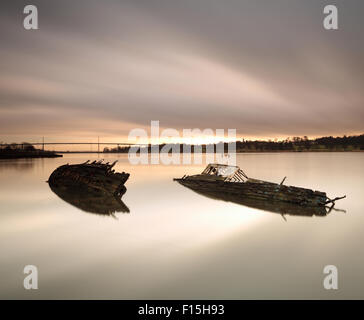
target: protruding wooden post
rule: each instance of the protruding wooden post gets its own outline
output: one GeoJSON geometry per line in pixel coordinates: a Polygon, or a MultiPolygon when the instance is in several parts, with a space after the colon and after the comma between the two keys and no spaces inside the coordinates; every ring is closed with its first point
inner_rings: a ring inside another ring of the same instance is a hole
{"type": "Polygon", "coordinates": [[[280,185],[284,185],[283,184],[286,179],[286,177],[284,177],[280,184],[280,185]]]}

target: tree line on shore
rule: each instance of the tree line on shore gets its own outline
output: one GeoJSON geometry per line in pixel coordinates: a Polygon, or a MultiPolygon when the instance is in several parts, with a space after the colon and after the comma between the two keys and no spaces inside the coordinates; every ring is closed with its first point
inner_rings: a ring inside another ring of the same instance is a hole
{"type": "Polygon", "coordinates": [[[1,143],[0,151],[3,152],[33,152],[37,150],[32,144],[27,142],[25,142],[18,144],[19,143],[15,143],[5,144],[1,143]]]}
{"type": "Polygon", "coordinates": [[[47,151],[40,149],[35,148],[31,143],[25,142],[19,144],[17,143],[5,144],[0,141],[0,159],[8,159],[29,158],[60,157],[62,156],[53,151],[47,151]]]}
{"type": "MultiPolygon", "coordinates": [[[[308,139],[308,137],[298,137],[288,138],[284,140],[267,141],[259,140],[247,140],[243,139],[236,141],[236,152],[268,152],[291,151],[303,152],[306,151],[364,151],[364,133],[363,135],[336,137],[330,136],[313,139],[308,139]]],[[[181,153],[186,150],[191,150],[191,152],[213,152],[222,147],[226,153],[230,144],[221,142],[217,144],[203,145],[198,146],[182,144],[171,144],[149,145],[144,147],[150,153],[157,151],[160,152],[167,149],[171,152],[171,149],[179,149],[181,153]]],[[[0,153],[6,153],[29,152],[27,153],[41,152],[42,150],[36,148],[30,143],[25,142],[21,143],[15,143],[7,144],[1,143],[0,153]]],[[[104,148],[103,153],[128,153],[131,147],[119,146],[115,148],[104,148]]]]}
{"type": "MultiPolygon", "coordinates": [[[[236,152],[267,152],[290,151],[302,152],[307,151],[364,151],[364,133],[363,135],[336,137],[330,136],[313,139],[310,139],[306,136],[289,138],[279,141],[278,140],[274,141],[270,140],[266,141],[258,140],[247,140],[243,139],[236,141],[236,152]]],[[[163,151],[164,146],[167,146],[170,152],[172,148],[179,148],[180,152],[184,150],[190,150],[193,152],[199,151],[195,148],[201,148],[203,153],[208,152],[211,150],[216,150],[217,147],[223,145],[225,153],[226,151],[227,153],[229,144],[223,142],[213,145],[202,145],[198,147],[184,144],[161,144],[157,146],[153,146],[149,145],[143,148],[147,148],[149,153],[156,151],[163,151]]],[[[130,147],[119,146],[115,148],[104,148],[103,153],[125,153],[129,152],[130,147]]]]}

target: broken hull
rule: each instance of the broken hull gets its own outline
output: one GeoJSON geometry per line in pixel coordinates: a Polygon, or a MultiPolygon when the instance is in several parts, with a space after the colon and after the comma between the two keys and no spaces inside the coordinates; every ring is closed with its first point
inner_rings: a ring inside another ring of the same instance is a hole
{"type": "Polygon", "coordinates": [[[61,166],[54,170],[48,180],[48,183],[54,187],[62,187],[71,189],[76,187],[82,189],[87,189],[93,192],[116,195],[123,195],[126,191],[125,182],[129,179],[129,174],[124,172],[122,173],[116,173],[111,169],[112,165],[98,163],[94,164],[85,164],[67,165],[61,166]]]}
{"type": "Polygon", "coordinates": [[[182,179],[173,179],[176,181],[185,186],[197,191],[223,195],[226,197],[232,197],[236,199],[250,199],[258,201],[264,201],[288,203],[300,206],[313,207],[324,207],[327,200],[326,193],[303,188],[288,186],[262,181],[256,180],[256,182],[228,182],[219,180],[213,181],[194,179],[193,176],[182,179]]]}
{"type": "Polygon", "coordinates": [[[312,217],[313,216],[326,216],[330,211],[324,206],[310,206],[308,207],[281,201],[270,201],[250,198],[236,194],[218,191],[214,188],[202,188],[194,184],[186,183],[180,180],[177,180],[180,184],[201,195],[215,200],[220,200],[230,202],[252,208],[279,214],[283,215],[302,216],[312,217]]]}

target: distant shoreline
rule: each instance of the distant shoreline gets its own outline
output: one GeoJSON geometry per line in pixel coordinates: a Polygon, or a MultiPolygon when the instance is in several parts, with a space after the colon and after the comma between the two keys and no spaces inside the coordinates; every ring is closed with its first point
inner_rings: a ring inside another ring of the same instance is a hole
{"type": "Polygon", "coordinates": [[[5,144],[0,144],[0,159],[33,158],[50,158],[63,156],[61,154],[91,153],[98,154],[124,154],[128,153],[132,147],[133,153],[145,152],[149,154],[158,153],[165,153],[176,152],[181,154],[185,151],[192,154],[196,154],[219,153],[229,153],[234,152],[238,154],[249,153],[271,153],[304,152],[364,152],[364,134],[354,136],[333,137],[331,136],[318,138],[311,140],[306,137],[294,137],[279,141],[246,140],[242,139],[231,142],[221,142],[212,144],[197,144],[169,143],[140,145],[126,146],[121,144],[114,148],[106,147],[100,151],[100,144],[95,152],[91,150],[87,151],[76,150],[74,151],[49,151],[42,149],[37,149],[29,142],[5,144]]]}
{"type": "MultiPolygon", "coordinates": [[[[308,153],[310,152],[317,153],[328,152],[326,153],[341,152],[356,152],[361,153],[359,152],[364,152],[364,150],[265,150],[263,151],[257,150],[253,151],[237,151],[236,154],[251,153],[308,153]]],[[[105,152],[99,151],[101,152],[93,151],[58,151],[58,153],[65,154],[118,154],[126,154],[129,152],[105,152]]],[[[196,152],[191,152],[189,153],[193,154],[196,152]]],[[[206,152],[202,152],[202,154],[206,154],[206,152]]],[[[165,152],[160,152],[163,153],[165,152]]]]}
{"type": "MultiPolygon", "coordinates": [[[[29,159],[52,158],[56,158],[63,157],[64,154],[98,154],[105,155],[122,154],[126,154],[129,152],[109,152],[85,151],[57,151],[57,153],[51,152],[45,152],[45,154],[0,154],[0,160],[8,160],[29,159]]],[[[285,153],[359,153],[364,152],[364,150],[309,150],[305,151],[299,150],[300,151],[290,150],[269,150],[261,151],[258,150],[254,151],[239,151],[235,154],[255,154],[259,153],[261,154],[268,153],[272,154],[285,153]]],[[[203,156],[207,152],[202,152],[203,156]]],[[[192,151],[191,154],[195,154],[192,151]]]]}

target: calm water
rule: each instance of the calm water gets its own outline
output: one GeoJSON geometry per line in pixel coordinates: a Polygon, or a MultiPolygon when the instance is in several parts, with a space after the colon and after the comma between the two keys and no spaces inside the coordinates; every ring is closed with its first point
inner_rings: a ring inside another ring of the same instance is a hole
{"type": "Polygon", "coordinates": [[[108,162],[118,158],[117,170],[132,173],[123,200],[131,213],[116,213],[117,218],[86,213],[64,201],[51,191],[46,181],[53,170],[63,163],[74,163],[96,158],[96,154],[67,155],[63,158],[8,161],[0,160],[0,298],[77,298],[148,299],[171,298],[207,299],[304,298],[315,299],[364,298],[364,227],[363,196],[364,186],[364,153],[283,153],[279,154],[245,154],[237,156],[238,164],[249,176],[277,182],[287,175],[286,183],[325,191],[332,197],[346,194],[348,198],[338,202],[336,207],[347,212],[335,211],[324,217],[308,217],[286,216],[286,222],[281,215],[201,196],[172,181],[173,177],[199,173],[205,166],[130,166],[126,155],[109,155],[108,162]],[[23,267],[29,264],[37,265],[39,272],[39,289],[27,291],[23,288],[23,267]],[[339,290],[326,291],[323,287],[323,267],[330,264],[337,266],[339,273],[339,290]]]}

